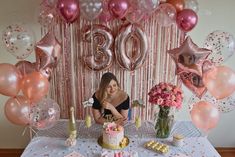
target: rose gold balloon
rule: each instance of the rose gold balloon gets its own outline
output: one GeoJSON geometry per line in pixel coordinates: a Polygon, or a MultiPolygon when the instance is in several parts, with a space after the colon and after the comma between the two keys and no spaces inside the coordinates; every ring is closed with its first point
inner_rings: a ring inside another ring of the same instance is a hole
{"type": "Polygon", "coordinates": [[[20,61],[15,64],[16,68],[20,71],[22,76],[27,75],[25,74],[29,74],[35,71],[36,69],[36,64],[34,63],[32,63],[28,61],[22,60],[24,61],[20,61]]]}
{"type": "Polygon", "coordinates": [[[216,106],[206,101],[201,101],[195,104],[194,104],[190,114],[191,114],[192,121],[195,126],[208,132],[208,131],[216,126],[219,120],[219,112],[216,106]]]}
{"type": "Polygon", "coordinates": [[[148,50],[148,45],[147,36],[145,33],[139,26],[131,24],[126,27],[123,27],[118,35],[115,40],[115,55],[117,59],[118,64],[124,69],[128,70],[133,71],[141,67],[144,63],[146,59],[148,50]],[[127,50],[128,46],[126,46],[128,42],[128,41],[132,36],[133,46],[131,46],[135,49],[130,51],[133,53],[130,55],[129,56],[127,50]]]}
{"type": "Polygon", "coordinates": [[[30,121],[30,115],[29,117],[30,111],[30,106],[29,101],[26,97],[22,96],[17,96],[14,98],[9,98],[5,104],[5,115],[8,120],[14,124],[19,125],[28,125],[30,121]]]}
{"type": "Polygon", "coordinates": [[[47,93],[49,89],[49,83],[48,79],[39,72],[34,72],[25,76],[22,82],[22,91],[25,96],[32,102],[37,102],[43,98],[47,93]]]}
{"type": "Polygon", "coordinates": [[[37,43],[36,44],[35,52],[36,54],[36,61],[37,69],[39,70],[44,69],[48,67],[50,68],[54,68],[58,62],[59,59],[61,55],[62,49],[61,50],[61,45],[55,37],[54,33],[50,32],[49,32],[37,43]]]}
{"type": "Polygon", "coordinates": [[[231,95],[235,90],[235,75],[234,71],[229,68],[225,66],[217,66],[212,69],[204,74],[203,77],[203,82],[207,88],[211,95],[212,95],[217,99],[222,99],[231,95]]]}
{"type": "Polygon", "coordinates": [[[192,73],[188,73],[184,72],[179,75],[181,80],[182,80],[183,84],[190,90],[198,97],[200,98],[205,94],[207,90],[205,86],[202,81],[202,77],[198,76],[199,75],[192,73]]]}
{"type": "Polygon", "coordinates": [[[108,68],[112,65],[113,59],[113,53],[111,49],[112,43],[113,45],[113,40],[114,40],[110,30],[106,27],[102,25],[93,25],[93,29],[91,30],[90,28],[85,31],[84,34],[84,41],[89,42],[91,42],[91,36],[93,37],[94,45],[93,52],[89,53],[91,54],[84,57],[84,62],[89,69],[97,71],[104,70],[108,68]],[[97,39],[97,41],[94,40],[97,39]]]}
{"type": "Polygon", "coordinates": [[[185,5],[185,4],[184,0],[167,0],[166,2],[174,6],[177,12],[182,11],[184,9],[185,5]]]}
{"type": "Polygon", "coordinates": [[[175,62],[176,66],[176,73],[178,74],[181,72],[188,72],[194,73],[200,76],[202,76],[202,67],[204,62],[207,57],[211,52],[212,51],[204,48],[202,48],[198,47],[195,43],[193,43],[192,39],[188,36],[185,40],[180,46],[180,47],[169,50],[168,52],[175,62]]]}
{"type": "Polygon", "coordinates": [[[0,93],[7,96],[13,97],[17,95],[20,89],[20,85],[21,77],[20,71],[13,65],[6,63],[1,63],[0,66],[0,93]]]}

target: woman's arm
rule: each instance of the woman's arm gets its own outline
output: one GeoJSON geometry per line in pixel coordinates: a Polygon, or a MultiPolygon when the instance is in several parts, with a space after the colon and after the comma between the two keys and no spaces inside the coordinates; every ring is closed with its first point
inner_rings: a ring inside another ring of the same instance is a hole
{"type": "Polygon", "coordinates": [[[124,119],[128,120],[128,115],[129,109],[124,109],[126,110],[122,109],[121,111],[121,115],[125,118],[124,119]]]}
{"type": "Polygon", "coordinates": [[[92,112],[94,119],[96,123],[100,124],[104,125],[103,124],[106,120],[107,119],[103,118],[99,110],[92,108],[92,112]]]}
{"type": "Polygon", "coordinates": [[[118,112],[114,106],[108,102],[106,101],[104,101],[103,104],[103,108],[110,110],[112,114],[116,119],[120,119],[124,118],[122,114],[118,112]]]}

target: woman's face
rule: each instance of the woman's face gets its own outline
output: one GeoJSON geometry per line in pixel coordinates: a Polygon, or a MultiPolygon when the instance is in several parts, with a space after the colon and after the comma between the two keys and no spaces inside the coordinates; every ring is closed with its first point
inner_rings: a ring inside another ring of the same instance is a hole
{"type": "Polygon", "coordinates": [[[106,91],[109,96],[111,96],[115,95],[118,90],[118,85],[116,81],[115,80],[111,80],[109,84],[106,89],[106,91]]]}

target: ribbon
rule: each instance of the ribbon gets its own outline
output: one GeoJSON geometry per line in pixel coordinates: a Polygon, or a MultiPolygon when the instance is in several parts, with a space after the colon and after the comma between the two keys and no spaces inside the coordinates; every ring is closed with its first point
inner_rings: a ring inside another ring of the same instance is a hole
{"type": "Polygon", "coordinates": [[[82,103],[85,109],[87,107],[92,107],[93,103],[94,103],[94,99],[92,98],[90,98],[86,101],[82,102],[82,103]]]}

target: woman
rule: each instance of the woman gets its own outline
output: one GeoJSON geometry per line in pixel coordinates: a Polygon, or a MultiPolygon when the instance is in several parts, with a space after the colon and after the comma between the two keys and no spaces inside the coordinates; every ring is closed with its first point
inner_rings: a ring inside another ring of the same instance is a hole
{"type": "Polygon", "coordinates": [[[115,75],[109,72],[108,72],[104,74],[103,75],[98,89],[93,96],[94,102],[92,108],[93,117],[94,117],[96,123],[102,124],[107,121],[113,120],[117,123],[123,125],[127,119],[128,115],[129,103],[129,97],[124,91],[120,89],[119,84],[115,75]]]}

